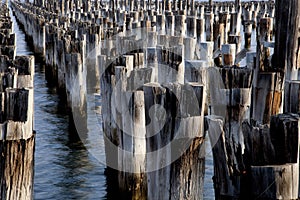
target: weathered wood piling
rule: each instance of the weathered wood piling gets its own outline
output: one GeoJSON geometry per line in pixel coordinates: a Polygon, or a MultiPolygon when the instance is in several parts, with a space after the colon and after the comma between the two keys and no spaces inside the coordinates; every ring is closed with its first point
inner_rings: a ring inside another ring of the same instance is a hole
{"type": "MultiPolygon", "coordinates": [[[[64,27],[67,27],[71,19],[67,20],[60,18],[57,14],[48,12],[44,13],[50,18],[41,18],[38,14],[43,14],[41,8],[36,7],[34,12],[25,9],[30,7],[27,3],[23,9],[25,13],[18,12],[18,9],[21,9],[16,2],[11,2],[11,4],[14,9],[14,13],[19,22],[22,24],[27,35],[33,42],[34,51],[44,59],[45,63],[46,79],[53,85],[57,86],[59,93],[66,97],[67,106],[70,111],[71,123],[80,125],[76,126],[75,127],[78,133],[82,133],[86,132],[86,84],[87,65],[91,66],[87,61],[87,50],[99,45],[98,35],[100,28],[95,27],[90,30],[83,29],[83,24],[79,25],[78,29],[70,30],[70,35],[65,35],[64,27]],[[78,35],[78,32],[89,31],[90,33],[88,39],[85,34],[78,35]],[[50,20],[54,23],[46,23],[46,20],[50,20]]],[[[94,63],[94,68],[90,68],[91,72],[97,72],[94,63]]]]}
{"type": "MultiPolygon", "coordinates": [[[[237,97],[247,103],[247,107],[240,103],[239,104],[243,109],[248,108],[248,111],[233,111],[227,106],[226,113],[219,116],[211,116],[207,118],[207,122],[213,145],[215,171],[214,182],[216,195],[216,199],[297,199],[299,191],[298,187],[299,183],[299,131],[298,129],[299,117],[296,105],[300,96],[294,96],[293,92],[297,93],[297,81],[289,81],[285,83],[285,80],[291,80],[289,73],[296,69],[290,65],[279,65],[276,61],[279,54],[286,55],[285,49],[287,44],[293,44],[293,50],[295,41],[293,38],[299,34],[296,30],[290,40],[286,35],[284,39],[279,37],[280,32],[284,32],[280,25],[280,21],[284,23],[289,20],[293,20],[297,12],[297,8],[293,9],[289,6],[290,12],[294,14],[288,16],[282,13],[280,4],[285,1],[278,1],[276,20],[277,39],[275,45],[272,41],[273,30],[273,18],[266,17],[267,10],[261,12],[264,14],[259,17],[257,27],[257,50],[255,58],[249,54],[249,69],[253,69],[253,77],[243,83],[243,88],[248,87],[250,90],[244,94],[249,94],[252,88],[252,97],[240,93],[237,97]],[[228,126],[227,111],[229,114],[234,113],[229,119],[231,121],[241,116],[246,121],[240,120],[238,124],[228,126]],[[272,60],[270,52],[274,45],[276,49],[272,60]],[[286,112],[292,112],[296,114],[279,114],[283,112],[283,106],[286,112]],[[283,104],[283,91],[285,87],[285,104],[283,104]],[[237,130],[230,133],[231,128],[236,128],[237,130]],[[277,42],[279,38],[283,43],[277,42]],[[232,148],[233,144],[236,148],[232,148]]],[[[288,64],[299,54],[295,51],[296,55],[286,57],[280,61],[288,64]]],[[[214,86],[211,92],[211,101],[214,102],[213,96],[220,92],[215,90],[219,86],[214,86]]],[[[244,12],[247,12],[248,20],[250,19],[249,14],[253,8],[246,7],[244,12]]],[[[234,105],[237,99],[236,97],[228,101],[230,106],[234,105]]],[[[246,76],[234,76],[229,78],[234,84],[236,77],[244,77],[246,76]]],[[[249,48],[249,43],[246,39],[245,47],[249,48]]],[[[229,91],[229,97],[235,93],[229,91]]],[[[224,48],[223,52],[230,52],[224,48]]],[[[222,111],[219,106],[217,111],[222,111]]],[[[293,30],[299,25],[293,26],[293,30]]],[[[229,62],[223,62],[223,64],[229,64],[229,62]]],[[[209,84],[216,84],[216,81],[213,82],[209,84]]],[[[225,100],[227,98],[217,98],[225,100]]],[[[248,27],[248,21],[245,22],[248,27]]],[[[224,74],[226,78],[229,75],[224,74]]],[[[269,16],[273,16],[271,12],[269,16]]],[[[212,109],[214,115],[214,109],[212,109]]]]}
{"type": "Polygon", "coordinates": [[[299,122],[299,115],[295,114],[279,114],[281,115],[272,116],[270,124],[270,129],[267,125],[263,126],[257,126],[254,124],[249,124],[247,121],[243,126],[243,130],[245,138],[245,164],[247,167],[247,172],[244,177],[247,177],[245,185],[248,186],[248,191],[244,190],[244,196],[251,195],[251,199],[298,199],[299,175],[299,130],[298,126],[299,122]]]}
{"type": "Polygon", "coordinates": [[[0,57],[1,61],[0,74],[1,109],[0,120],[1,131],[0,138],[0,151],[1,155],[0,162],[0,178],[1,186],[0,193],[1,199],[25,199],[29,200],[33,199],[34,158],[35,136],[33,130],[33,91],[34,69],[34,56],[16,56],[16,38],[13,32],[13,23],[9,16],[9,9],[7,3],[1,3],[0,8],[0,42],[1,50],[0,57]]]}
{"type": "Polygon", "coordinates": [[[86,93],[100,90],[102,97],[102,114],[107,163],[108,167],[116,170],[112,180],[122,195],[129,199],[201,199],[203,194],[204,160],[204,144],[206,132],[210,138],[214,160],[214,186],[216,199],[296,199],[298,194],[299,175],[299,132],[298,128],[299,96],[298,72],[299,44],[299,23],[291,23],[297,20],[299,3],[295,0],[285,4],[283,0],[273,1],[242,2],[238,0],[234,2],[160,1],[88,1],[77,1],[67,0],[50,4],[44,0],[31,3],[12,2],[12,7],[17,18],[23,25],[28,36],[32,37],[35,51],[45,58],[47,77],[66,95],[69,106],[79,119],[83,119],[86,114],[86,93]],[[252,51],[252,44],[256,42],[256,52],[252,51]],[[256,34],[256,41],[252,39],[256,34]]]}

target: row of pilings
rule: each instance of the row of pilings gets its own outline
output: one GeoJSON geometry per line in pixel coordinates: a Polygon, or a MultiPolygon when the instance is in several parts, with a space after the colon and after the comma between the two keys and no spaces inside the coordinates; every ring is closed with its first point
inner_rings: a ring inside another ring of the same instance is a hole
{"type": "Polygon", "coordinates": [[[32,38],[35,51],[43,55],[46,63],[46,74],[67,96],[69,106],[79,118],[86,114],[85,100],[90,88],[101,93],[102,115],[107,164],[112,171],[107,177],[118,190],[114,197],[122,196],[131,199],[203,199],[205,149],[205,135],[209,136],[214,159],[214,186],[216,199],[297,199],[299,180],[299,115],[299,82],[291,79],[289,73],[296,77],[298,48],[298,22],[292,23],[298,16],[297,10],[299,6],[295,0],[285,4],[281,1],[255,2],[216,2],[202,3],[191,1],[111,1],[107,2],[66,0],[50,4],[46,1],[35,1],[34,4],[27,3],[11,2],[14,12],[20,22],[24,25],[25,31],[32,38]],[[250,50],[254,43],[256,47],[256,53],[250,50]],[[286,32],[281,26],[288,27],[286,32]]]}
{"type": "Polygon", "coordinates": [[[21,199],[28,200],[33,199],[34,153],[35,141],[35,136],[33,130],[33,91],[34,69],[34,56],[16,56],[16,36],[13,29],[13,22],[11,21],[9,9],[7,3],[1,3],[0,6],[0,89],[0,99],[1,103],[0,110],[0,167],[0,180],[1,184],[0,195],[0,199],[21,199]]]}

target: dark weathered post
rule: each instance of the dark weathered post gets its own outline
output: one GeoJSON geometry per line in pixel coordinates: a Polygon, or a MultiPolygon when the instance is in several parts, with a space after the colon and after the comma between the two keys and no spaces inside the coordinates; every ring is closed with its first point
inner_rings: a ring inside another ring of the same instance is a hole
{"type": "Polygon", "coordinates": [[[33,200],[34,155],[35,137],[33,130],[33,91],[34,69],[34,56],[19,56],[15,57],[15,36],[12,32],[12,23],[9,17],[9,10],[6,3],[0,6],[0,20],[4,25],[0,27],[1,36],[0,47],[9,47],[10,50],[1,52],[1,61],[4,57],[7,62],[1,62],[0,87],[0,99],[2,103],[0,111],[0,178],[1,186],[0,193],[1,199],[16,199],[33,200]],[[3,34],[6,28],[9,30],[8,34],[3,34]]]}
{"type": "Polygon", "coordinates": [[[209,10],[212,11],[213,11],[213,0],[209,0],[209,10]]]}
{"type": "Polygon", "coordinates": [[[300,29],[299,31],[300,23],[299,19],[300,15],[300,1],[296,0],[284,1],[286,0],[276,0],[276,22],[277,26],[276,30],[275,39],[274,61],[273,63],[276,68],[282,69],[282,71],[286,72],[286,80],[299,80],[298,73],[298,69],[300,65],[300,29]]]}
{"type": "Polygon", "coordinates": [[[213,31],[214,15],[212,11],[210,12],[206,12],[205,15],[205,21],[206,37],[206,41],[213,41],[213,33],[214,29],[213,31]]]}
{"type": "Polygon", "coordinates": [[[283,74],[277,71],[279,70],[274,67],[276,66],[271,66],[270,57],[270,49],[268,45],[270,42],[271,33],[272,19],[270,18],[261,18],[258,30],[256,64],[256,68],[254,69],[253,86],[253,92],[252,113],[251,118],[261,123],[265,124],[269,123],[270,117],[272,115],[278,114],[282,111],[283,107],[283,103],[282,99],[284,84],[283,74]]]}
{"type": "Polygon", "coordinates": [[[285,84],[285,89],[284,106],[284,112],[287,113],[300,113],[300,81],[296,80],[292,81],[286,81],[285,84]]]}
{"type": "Polygon", "coordinates": [[[247,179],[245,184],[248,188],[243,188],[243,195],[252,199],[298,199],[299,171],[299,115],[295,114],[280,114],[271,117],[270,129],[268,125],[260,126],[253,125],[248,122],[243,123],[243,132],[245,139],[245,153],[244,157],[246,168],[245,174],[247,179]]]}
{"type": "Polygon", "coordinates": [[[239,9],[241,5],[241,4],[240,0],[235,0],[235,9],[238,10],[239,10],[239,9]]]}
{"type": "Polygon", "coordinates": [[[216,199],[230,198],[234,199],[239,198],[241,186],[241,182],[244,166],[242,156],[242,148],[244,145],[244,139],[242,133],[241,127],[243,119],[249,118],[249,109],[251,101],[250,94],[252,82],[252,70],[245,68],[237,68],[230,66],[229,67],[219,68],[212,68],[209,72],[209,79],[214,81],[210,82],[210,90],[211,112],[213,116],[209,116],[207,119],[208,130],[212,146],[214,161],[214,183],[216,199]]]}

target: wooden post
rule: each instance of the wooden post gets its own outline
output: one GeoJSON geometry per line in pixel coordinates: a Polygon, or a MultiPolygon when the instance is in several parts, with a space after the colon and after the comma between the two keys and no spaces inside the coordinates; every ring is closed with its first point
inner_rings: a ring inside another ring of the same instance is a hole
{"type": "Polygon", "coordinates": [[[300,104],[299,100],[300,90],[300,81],[296,81],[286,81],[285,83],[285,87],[284,108],[284,113],[300,113],[300,104]]]}
{"type": "Polygon", "coordinates": [[[229,44],[225,45],[226,44],[222,45],[222,50],[221,48],[222,54],[222,60],[223,66],[233,66],[235,63],[236,50],[236,46],[233,44],[229,44]]]}
{"type": "Polygon", "coordinates": [[[158,62],[157,58],[156,47],[153,48],[149,47],[148,49],[147,47],[146,60],[146,66],[151,67],[152,69],[152,75],[150,83],[151,82],[157,82],[158,74],[157,75],[158,71],[158,62]]]}
{"type": "Polygon", "coordinates": [[[197,12],[198,10],[197,14],[199,18],[200,19],[204,19],[205,10],[205,6],[201,4],[199,6],[198,4],[198,8],[197,12]]]}
{"type": "Polygon", "coordinates": [[[186,34],[186,17],[183,15],[176,15],[174,21],[175,25],[174,29],[176,30],[174,32],[176,36],[185,36],[186,34]]]}
{"type": "Polygon", "coordinates": [[[141,0],[140,3],[141,5],[139,6],[143,9],[141,10],[146,10],[147,8],[147,4],[145,0],[141,0]]]}
{"type": "Polygon", "coordinates": [[[148,173],[148,198],[153,199],[182,199],[186,196],[196,199],[202,197],[202,186],[203,180],[197,177],[203,177],[203,160],[201,156],[203,145],[203,127],[201,122],[203,119],[203,107],[204,103],[202,86],[197,84],[188,85],[184,85],[172,83],[167,84],[163,87],[156,84],[152,83],[144,86],[146,110],[147,121],[151,119],[151,124],[147,128],[147,134],[152,136],[147,141],[149,152],[154,152],[158,149],[164,148],[165,150],[155,154],[155,157],[149,155],[147,162],[148,169],[155,167],[159,170],[148,173]],[[151,114],[150,109],[156,102],[161,102],[161,104],[166,110],[165,115],[158,109],[154,109],[151,114]],[[172,159],[169,155],[177,155],[178,153],[182,155],[170,165],[165,165],[172,159]],[[157,126],[160,128],[165,119],[167,124],[155,135],[152,130],[157,130],[157,126]],[[198,108],[195,107],[191,101],[193,92],[197,96],[194,100],[198,108]],[[178,106],[173,110],[175,104],[180,102],[184,109],[177,110],[178,106]],[[189,184],[186,184],[190,176],[194,181],[189,184]],[[160,162],[153,162],[153,158],[160,160],[160,162]],[[159,184],[161,189],[157,190],[157,184],[159,184]],[[190,144],[187,149],[185,144],[190,144]],[[174,124],[168,122],[174,120],[174,124]],[[167,134],[173,131],[173,135],[167,134]],[[171,140],[172,145],[168,145],[171,140]],[[154,116],[156,120],[152,121],[154,116]],[[158,177],[165,177],[163,179],[158,177]]]}
{"type": "Polygon", "coordinates": [[[225,44],[229,43],[228,42],[228,34],[230,30],[230,15],[226,12],[222,13],[219,13],[219,20],[220,26],[221,26],[224,28],[220,28],[220,34],[222,35],[220,40],[223,39],[223,42],[220,42],[220,45],[225,44]]]}
{"type": "Polygon", "coordinates": [[[178,0],[174,0],[172,3],[172,10],[174,11],[178,11],[178,0]]]}
{"type": "Polygon", "coordinates": [[[158,13],[162,13],[158,11],[160,11],[159,7],[161,7],[159,5],[160,1],[159,0],[155,0],[155,9],[158,13]]]}
{"type": "Polygon", "coordinates": [[[239,177],[235,176],[231,176],[232,170],[231,172],[230,166],[227,166],[227,152],[225,147],[227,138],[226,139],[224,128],[224,119],[220,116],[206,116],[206,123],[213,152],[214,164],[214,175],[213,179],[214,183],[215,197],[217,199],[222,199],[222,196],[238,196],[240,188],[239,177]]]}
{"type": "MultiPolygon", "coordinates": [[[[118,146],[124,151],[120,151],[119,158],[119,188],[124,194],[131,193],[130,196],[134,199],[141,199],[147,197],[147,177],[145,173],[146,169],[146,133],[144,92],[142,91],[131,92],[124,90],[126,91],[118,91],[123,93],[120,102],[116,102],[122,104],[121,117],[122,124],[121,131],[119,138],[120,142],[118,146]],[[132,156],[128,156],[127,151],[132,152],[132,156]],[[129,100],[132,96],[133,98],[130,104],[128,105],[129,100]],[[132,114],[128,114],[127,110],[130,110],[132,114]],[[132,188],[132,191],[128,190],[128,188],[132,188]]],[[[122,82],[125,80],[118,80],[122,82]]]]}
{"type": "Polygon", "coordinates": [[[206,61],[207,61],[209,66],[213,66],[213,42],[201,42],[200,45],[200,59],[206,61]]]}
{"type": "Polygon", "coordinates": [[[241,19],[241,13],[239,11],[235,11],[237,12],[231,13],[230,22],[230,33],[234,35],[240,35],[241,19]]]}
{"type": "MultiPolygon", "coordinates": [[[[196,37],[197,19],[194,17],[187,17],[186,20],[187,34],[186,32],[187,37],[195,38],[196,37]]],[[[201,29],[200,26],[199,29],[201,29]]],[[[200,33],[199,35],[201,35],[200,33]]]]}
{"type": "Polygon", "coordinates": [[[256,66],[254,70],[253,85],[253,101],[251,111],[251,118],[261,123],[269,123],[271,115],[274,115],[283,112],[283,97],[284,79],[283,75],[279,70],[274,68],[274,66],[271,66],[270,57],[270,49],[268,45],[270,41],[272,26],[272,18],[261,18],[259,26],[257,42],[257,47],[256,66]]]}
{"type": "Polygon", "coordinates": [[[129,0],[129,9],[131,13],[134,9],[134,1],[133,0],[129,0]]]}
{"type": "Polygon", "coordinates": [[[157,52],[158,64],[160,65],[158,69],[158,82],[161,83],[176,82],[180,83],[184,83],[184,49],[183,45],[179,45],[177,46],[173,46],[169,48],[166,48],[161,46],[157,46],[157,52]]]}
{"type": "Polygon", "coordinates": [[[241,4],[240,0],[235,0],[235,4],[236,10],[240,10],[239,9],[241,5],[241,4]]]}
{"type": "Polygon", "coordinates": [[[209,0],[209,11],[211,11],[212,13],[213,9],[213,0],[209,0]]]}
{"type": "Polygon", "coordinates": [[[205,115],[207,115],[208,111],[209,99],[209,86],[208,75],[209,67],[207,62],[206,61],[198,60],[185,60],[185,83],[191,82],[195,82],[200,84],[203,85],[204,93],[207,98],[204,110],[205,115]]]}
{"type": "Polygon", "coordinates": [[[213,30],[214,14],[211,12],[207,12],[209,13],[205,13],[205,17],[206,31],[206,41],[213,41],[213,30]]]}
{"type": "Polygon", "coordinates": [[[286,164],[284,165],[260,166],[251,166],[251,181],[252,185],[251,190],[252,195],[251,198],[258,199],[298,199],[298,188],[299,164],[286,164]]]}
{"type": "Polygon", "coordinates": [[[252,29],[252,25],[251,23],[246,21],[245,23],[244,21],[244,34],[245,46],[243,46],[247,49],[250,49],[251,45],[251,39],[252,29]]]}
{"type": "Polygon", "coordinates": [[[267,125],[261,125],[255,121],[253,119],[250,123],[248,120],[245,120],[242,125],[243,134],[245,143],[244,158],[244,163],[246,167],[246,170],[250,170],[250,166],[259,166],[275,164],[274,160],[275,162],[276,157],[270,134],[270,127],[267,125]]]}
{"type": "Polygon", "coordinates": [[[182,1],[184,0],[179,0],[178,5],[179,3],[179,11],[182,11],[183,9],[183,2],[182,1]]]}
{"type": "Polygon", "coordinates": [[[300,33],[299,31],[300,23],[298,19],[300,15],[300,2],[296,0],[287,1],[279,0],[274,3],[276,3],[276,22],[277,26],[275,36],[275,44],[276,42],[274,53],[274,67],[281,69],[286,73],[286,80],[299,80],[298,72],[298,68],[300,65],[300,58],[299,60],[300,53],[299,49],[300,43],[300,33]]]}
{"type": "Polygon", "coordinates": [[[184,58],[188,60],[194,60],[195,56],[196,45],[197,43],[196,44],[196,39],[187,37],[186,39],[185,37],[183,41],[184,45],[184,58]]]}
{"type": "Polygon", "coordinates": [[[197,25],[196,23],[196,26],[197,42],[199,45],[201,42],[205,42],[204,34],[205,30],[205,26],[204,19],[200,19],[202,18],[196,20],[197,25]]]}
{"type": "Polygon", "coordinates": [[[270,60],[270,49],[267,45],[271,40],[271,34],[273,22],[272,23],[272,18],[261,18],[258,32],[257,41],[257,50],[258,54],[257,59],[258,69],[261,71],[269,71],[270,65],[271,65],[270,60]]]}
{"type": "Polygon", "coordinates": [[[190,0],[189,6],[190,4],[190,9],[188,13],[187,14],[192,16],[196,13],[194,13],[195,4],[195,0],[190,0]]]}
{"type": "MultiPolygon", "coordinates": [[[[25,56],[15,58],[15,36],[9,33],[13,32],[12,26],[6,28],[5,25],[0,28],[1,33],[5,29],[11,30],[4,35],[1,35],[2,54],[6,54],[5,61],[1,63],[1,70],[3,71],[0,76],[0,89],[1,87],[0,98],[1,103],[0,110],[0,152],[2,156],[0,158],[0,179],[1,185],[0,193],[1,199],[16,199],[33,200],[34,157],[35,136],[33,130],[33,91],[34,69],[34,56],[25,57],[25,56]],[[8,51],[3,53],[3,48],[7,47],[8,51]]],[[[0,5],[0,20],[4,25],[6,19],[8,24],[12,24],[9,17],[8,1],[0,5]]]]}
{"type": "Polygon", "coordinates": [[[300,131],[299,126],[300,118],[298,114],[279,114],[271,117],[270,128],[270,132],[271,140],[273,144],[275,153],[275,159],[272,161],[276,164],[299,163],[299,135],[300,131]]]}
{"type": "Polygon", "coordinates": [[[173,15],[167,15],[166,18],[166,34],[174,36],[172,35],[174,35],[174,31],[175,27],[174,28],[175,22],[175,16],[173,15]]]}
{"type": "Polygon", "coordinates": [[[256,94],[253,96],[252,109],[252,113],[251,118],[259,122],[265,124],[269,124],[271,115],[279,114],[282,110],[282,104],[283,82],[280,73],[272,72],[263,72],[258,75],[255,85],[253,85],[253,94],[256,94]]]}
{"type": "Polygon", "coordinates": [[[234,44],[236,48],[236,51],[237,53],[241,51],[241,39],[240,35],[229,35],[228,38],[228,43],[230,44],[234,44]]]}
{"type": "Polygon", "coordinates": [[[250,197],[252,199],[277,199],[281,198],[288,199],[297,199],[299,188],[299,127],[299,115],[295,114],[279,114],[271,117],[270,129],[267,125],[258,127],[252,125],[247,122],[244,122],[243,127],[243,131],[245,139],[245,151],[244,160],[248,170],[246,180],[247,184],[250,189],[243,189],[245,197],[250,197]]]}
{"type": "Polygon", "coordinates": [[[185,63],[185,82],[196,82],[201,84],[205,87],[208,88],[208,77],[207,79],[208,73],[208,67],[207,62],[199,60],[186,60],[185,63]]]}
{"type": "MultiPolygon", "coordinates": [[[[171,139],[171,134],[164,134],[166,128],[166,131],[172,125],[167,123],[165,128],[161,129],[163,127],[165,120],[170,120],[171,116],[171,112],[166,111],[167,116],[164,117],[164,114],[159,111],[161,110],[152,106],[157,102],[160,102],[160,106],[166,107],[165,102],[166,96],[167,96],[165,88],[158,84],[152,83],[144,85],[143,89],[145,96],[145,102],[146,122],[150,122],[151,119],[151,124],[148,125],[146,130],[148,135],[147,144],[147,151],[150,152],[156,151],[166,145],[171,139]],[[150,110],[151,106],[153,108],[151,112],[150,110]]],[[[166,159],[169,159],[168,154],[170,154],[170,150],[169,148],[165,151],[157,155],[153,154],[149,154],[147,157],[147,169],[153,168],[158,170],[153,171],[147,173],[148,181],[147,188],[148,186],[148,198],[150,197],[153,199],[165,199],[169,198],[169,193],[165,191],[170,191],[170,184],[167,183],[170,181],[170,167],[159,167],[165,163],[161,162],[157,162],[154,160],[165,158],[161,161],[169,161],[166,159]],[[157,184],[159,184],[162,191],[157,189],[157,184]],[[160,177],[164,177],[164,179],[158,178],[160,177]]]]}
{"type": "Polygon", "coordinates": [[[133,151],[134,153],[134,162],[133,160],[134,166],[134,172],[136,173],[134,178],[137,185],[138,186],[134,189],[143,195],[140,196],[144,196],[143,192],[144,193],[146,193],[146,177],[145,179],[146,173],[146,164],[145,166],[146,158],[146,130],[145,113],[144,92],[142,91],[136,91],[134,94],[134,106],[133,108],[134,112],[133,113],[135,117],[133,122],[134,122],[134,133],[133,137],[134,139],[133,143],[134,147],[133,151]]]}
{"type": "Polygon", "coordinates": [[[244,145],[244,139],[242,134],[241,125],[244,118],[249,118],[249,111],[251,100],[250,94],[252,83],[252,70],[245,68],[238,68],[227,67],[223,68],[211,68],[209,75],[209,80],[215,80],[209,84],[210,89],[211,111],[212,115],[221,116],[219,117],[209,117],[208,120],[208,128],[207,126],[213,149],[214,163],[214,185],[217,199],[228,198],[238,198],[240,194],[241,180],[242,175],[245,168],[242,157],[242,149],[244,145]]]}
{"type": "Polygon", "coordinates": [[[224,43],[224,24],[219,22],[221,21],[217,17],[214,21],[213,28],[213,36],[214,48],[214,52],[221,48],[221,47],[224,43]]]}

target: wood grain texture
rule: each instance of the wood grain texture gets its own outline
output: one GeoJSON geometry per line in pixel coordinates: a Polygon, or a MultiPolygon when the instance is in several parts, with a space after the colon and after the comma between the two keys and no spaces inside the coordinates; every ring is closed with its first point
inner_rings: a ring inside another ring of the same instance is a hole
{"type": "Polygon", "coordinates": [[[299,52],[300,44],[300,30],[299,32],[300,22],[299,18],[300,16],[300,2],[296,0],[287,1],[283,0],[278,0],[280,1],[276,1],[276,9],[276,21],[277,27],[275,35],[275,44],[276,42],[274,53],[275,57],[274,58],[274,67],[281,69],[286,73],[286,80],[299,80],[298,73],[298,69],[300,65],[300,50],[299,52]]]}
{"type": "Polygon", "coordinates": [[[1,60],[0,85],[1,94],[0,107],[1,118],[0,133],[0,184],[1,182],[0,199],[4,200],[19,199],[29,200],[33,199],[34,156],[35,138],[33,131],[33,98],[34,62],[34,56],[19,56],[15,57],[15,52],[16,48],[15,44],[17,39],[13,33],[13,24],[9,17],[8,4],[4,3],[0,5],[0,33],[5,27],[11,31],[1,35],[1,41],[0,54],[5,55],[1,60]]]}

